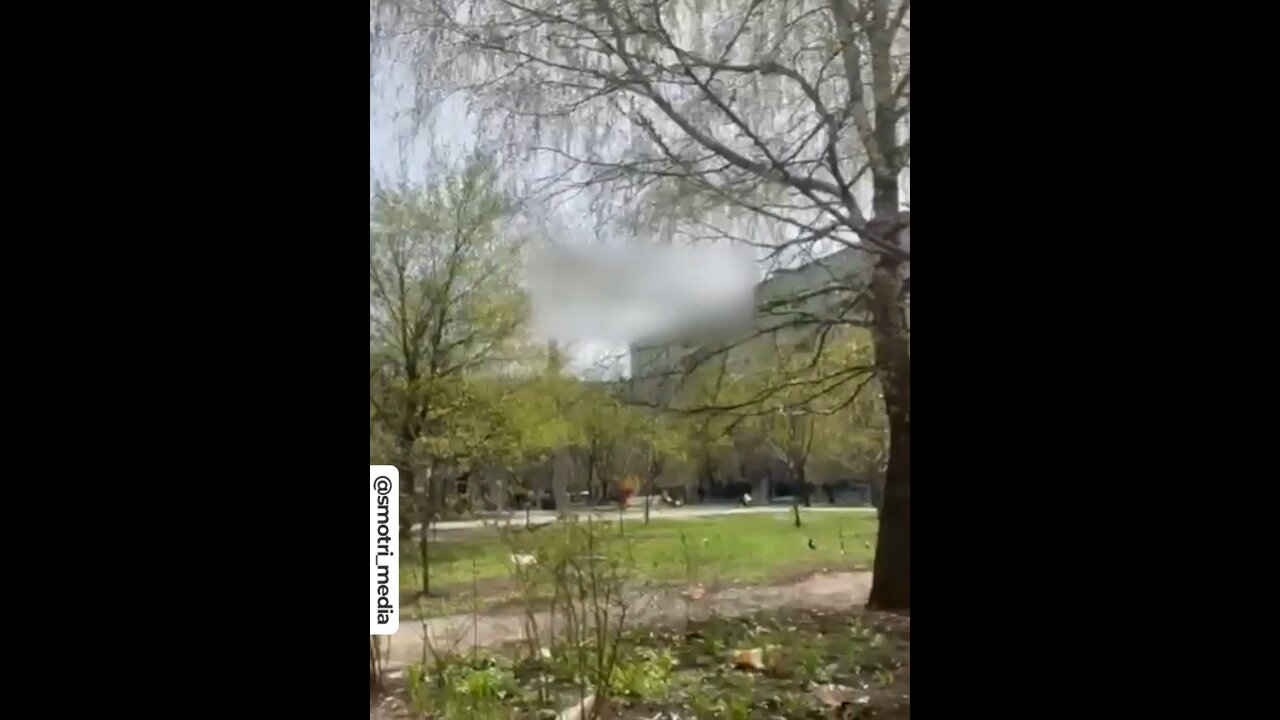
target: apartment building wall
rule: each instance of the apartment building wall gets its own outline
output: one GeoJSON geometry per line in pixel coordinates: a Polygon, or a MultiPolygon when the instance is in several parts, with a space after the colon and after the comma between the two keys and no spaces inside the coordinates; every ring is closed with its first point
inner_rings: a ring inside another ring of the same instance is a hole
{"type": "MultiPolygon", "coordinates": [[[[722,358],[727,370],[739,375],[767,369],[777,362],[778,353],[815,341],[816,335],[833,321],[864,322],[869,319],[864,302],[854,300],[869,281],[872,256],[858,248],[846,248],[793,269],[778,271],[756,287],[756,313],[751,326],[717,334],[703,329],[671,332],[667,336],[634,343],[631,347],[631,396],[659,405],[667,404],[675,393],[684,371],[699,357],[717,357],[721,348],[730,347],[722,358]]],[[[716,478],[750,484],[761,502],[765,497],[764,478],[781,476],[786,469],[781,460],[745,437],[737,449],[713,459],[716,478]]],[[[672,465],[659,480],[660,486],[696,488],[704,469],[702,459],[692,458],[687,462],[672,465]]],[[[848,478],[852,471],[836,458],[814,457],[807,470],[810,482],[821,483],[848,478]]]]}

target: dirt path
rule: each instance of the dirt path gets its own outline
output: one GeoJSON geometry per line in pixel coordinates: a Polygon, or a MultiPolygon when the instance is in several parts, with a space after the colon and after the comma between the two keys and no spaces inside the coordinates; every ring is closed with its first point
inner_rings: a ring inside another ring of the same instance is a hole
{"type": "MultiPolygon", "coordinates": [[[[733,617],[770,609],[797,607],[819,609],[844,609],[865,603],[871,586],[871,572],[847,572],[814,575],[799,583],[777,586],[758,586],[729,588],[709,593],[693,603],[681,596],[683,588],[669,588],[639,593],[629,601],[629,624],[658,624],[711,615],[733,617]]],[[[525,616],[522,610],[474,616],[469,614],[430,618],[426,622],[425,631],[436,649],[469,650],[472,646],[493,647],[524,638],[525,616]]],[[[404,621],[384,652],[386,669],[391,670],[422,660],[424,625],[420,620],[404,621]]],[[[539,628],[550,627],[550,613],[540,612],[534,615],[539,628]]]]}

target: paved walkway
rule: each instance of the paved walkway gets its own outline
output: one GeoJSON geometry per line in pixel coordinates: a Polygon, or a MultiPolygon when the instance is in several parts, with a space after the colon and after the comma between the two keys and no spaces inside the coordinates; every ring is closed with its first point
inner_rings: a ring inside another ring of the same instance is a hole
{"type": "MultiPolygon", "coordinates": [[[[651,519],[666,520],[675,520],[729,515],[791,512],[791,505],[773,505],[742,507],[735,505],[702,505],[677,508],[665,507],[652,507],[650,513],[651,519]]],[[[523,525],[526,517],[522,511],[508,514],[472,520],[444,521],[436,523],[431,527],[437,531],[447,531],[479,528],[487,524],[502,524],[523,525]]],[[[828,506],[802,507],[802,513],[821,512],[874,513],[874,507],[828,506]]],[[[555,511],[538,510],[529,512],[530,525],[543,525],[557,521],[560,515],[555,511]]],[[[573,510],[580,517],[594,515],[597,519],[608,520],[617,518],[617,508],[606,508],[573,510]]],[[[630,507],[624,514],[627,519],[643,518],[643,508],[630,507]]],[[[414,524],[412,531],[416,533],[421,524],[414,524]]]]}
{"type": "MultiPolygon", "coordinates": [[[[787,607],[839,610],[865,604],[871,585],[871,572],[843,572],[813,575],[801,582],[789,585],[728,588],[706,595],[695,601],[682,597],[683,588],[667,588],[636,593],[629,601],[628,625],[647,625],[674,622],[713,615],[731,617],[787,607]]],[[[402,622],[399,631],[384,648],[385,666],[389,672],[422,659],[424,632],[438,651],[450,649],[467,652],[473,647],[492,647],[525,638],[526,617],[522,610],[483,615],[457,615],[402,622]]],[[[534,615],[540,634],[550,627],[550,614],[544,611],[534,615]]]]}

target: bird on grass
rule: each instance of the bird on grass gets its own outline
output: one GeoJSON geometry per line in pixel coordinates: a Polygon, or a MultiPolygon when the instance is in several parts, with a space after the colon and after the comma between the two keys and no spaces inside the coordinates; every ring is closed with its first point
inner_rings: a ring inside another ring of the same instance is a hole
{"type": "Polygon", "coordinates": [[[807,542],[808,547],[812,550],[816,550],[816,545],[813,540],[812,538],[809,538],[807,542]]]}

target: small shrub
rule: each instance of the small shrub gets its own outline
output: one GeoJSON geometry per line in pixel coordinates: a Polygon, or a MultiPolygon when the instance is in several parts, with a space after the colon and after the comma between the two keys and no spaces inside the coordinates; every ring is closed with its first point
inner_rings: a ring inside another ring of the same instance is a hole
{"type": "Polygon", "coordinates": [[[420,714],[426,713],[430,706],[430,699],[425,684],[426,676],[422,665],[414,663],[408,666],[405,673],[407,689],[413,709],[420,714]]]}
{"type": "Polygon", "coordinates": [[[639,648],[633,657],[618,661],[613,668],[610,680],[611,689],[614,693],[649,699],[665,698],[669,693],[672,670],[677,662],[668,650],[657,651],[649,648],[639,648]]]}
{"type": "Polygon", "coordinates": [[[746,696],[735,694],[722,700],[723,706],[721,717],[725,720],[750,720],[752,704],[750,695],[746,696]]]}
{"type": "Polygon", "coordinates": [[[520,691],[512,672],[508,669],[494,665],[483,667],[470,667],[463,665],[455,665],[446,672],[445,680],[455,695],[472,699],[474,704],[483,704],[504,700],[520,691]]]}
{"type": "Polygon", "coordinates": [[[778,698],[778,705],[783,717],[790,718],[802,718],[806,717],[810,714],[811,704],[806,696],[795,692],[784,692],[778,698]]]}
{"type": "Polygon", "coordinates": [[[495,720],[511,717],[511,711],[506,705],[507,699],[520,695],[520,688],[511,670],[484,659],[469,663],[450,658],[439,657],[431,675],[419,664],[410,665],[406,671],[406,683],[413,709],[420,714],[432,714],[462,720],[495,720]]]}
{"type": "Polygon", "coordinates": [[[794,651],[795,668],[796,674],[806,680],[823,684],[831,682],[831,667],[821,653],[813,647],[801,646],[794,651]]]}
{"type": "Polygon", "coordinates": [[[693,712],[694,720],[717,720],[721,717],[724,707],[723,700],[718,700],[703,691],[699,690],[690,694],[688,701],[688,707],[693,712]]]}
{"type": "MultiPolygon", "coordinates": [[[[536,541],[521,540],[511,533],[505,534],[513,553],[532,553],[538,562],[511,568],[522,589],[528,652],[552,673],[552,678],[575,683],[581,698],[593,692],[597,698],[586,720],[598,716],[614,686],[614,671],[629,611],[623,594],[635,563],[629,545],[615,544],[607,524],[570,517],[548,529],[536,541]],[[547,624],[543,627],[533,605],[538,597],[549,597],[547,624]]],[[[637,670],[632,677],[623,672],[624,684],[648,690],[648,675],[637,670]]],[[[539,674],[538,701],[544,704],[551,700],[544,675],[539,674]]]]}

